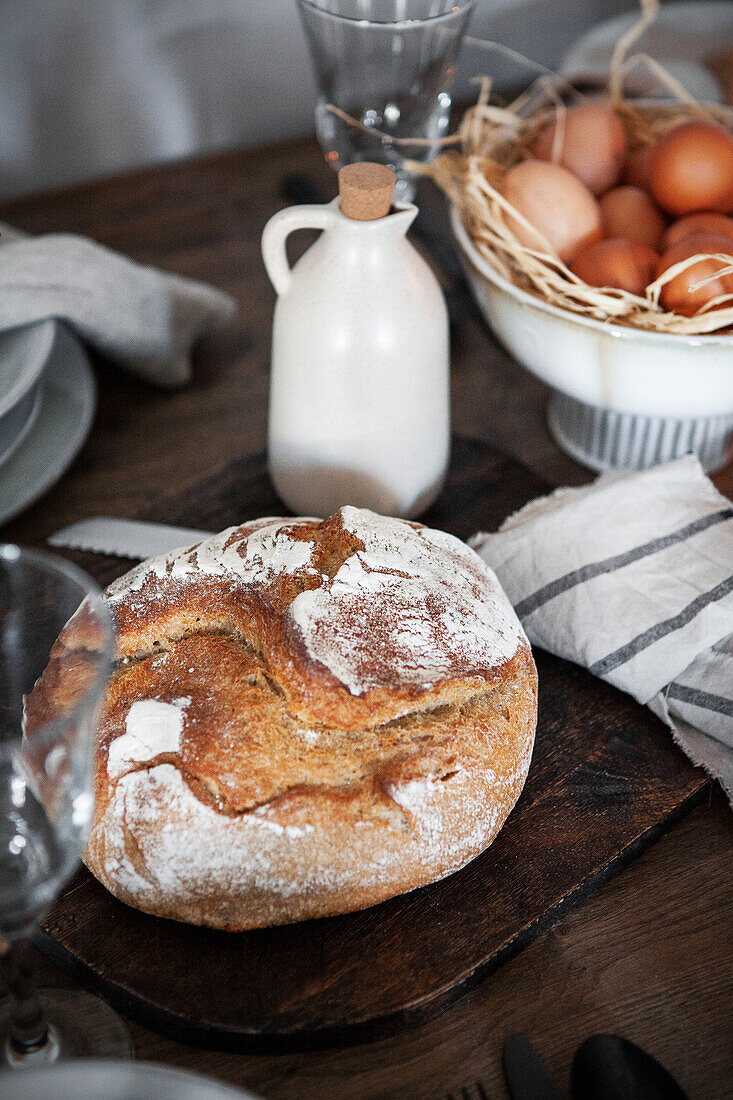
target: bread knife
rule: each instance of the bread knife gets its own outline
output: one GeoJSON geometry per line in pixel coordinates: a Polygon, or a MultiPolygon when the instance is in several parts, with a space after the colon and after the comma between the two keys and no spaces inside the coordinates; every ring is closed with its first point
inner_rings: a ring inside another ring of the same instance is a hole
{"type": "Polygon", "coordinates": [[[50,545],[75,549],[129,559],[142,559],[168,553],[210,537],[213,532],[161,524],[110,517],[98,516],[76,522],[52,534],[47,540],[50,545]]]}

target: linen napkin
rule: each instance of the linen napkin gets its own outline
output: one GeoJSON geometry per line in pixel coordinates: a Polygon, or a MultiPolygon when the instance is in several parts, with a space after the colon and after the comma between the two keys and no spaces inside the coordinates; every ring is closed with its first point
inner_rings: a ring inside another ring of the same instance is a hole
{"type": "Polygon", "coordinates": [[[129,259],[86,238],[71,234],[49,234],[31,238],[0,222],[0,331],[50,318],[65,321],[81,340],[146,381],[170,389],[186,384],[191,378],[190,350],[198,337],[229,320],[236,308],[232,297],[208,285],[135,263],[129,259]]]}
{"type": "Polygon", "coordinates": [[[693,455],[688,456],[647,470],[602,474],[591,486],[561,489],[531,503],[507,519],[496,534],[476,534],[470,543],[496,572],[533,643],[582,665],[651,708],[672,729],[675,739],[691,759],[721,781],[733,805],[733,505],[716,490],[693,455]]]}

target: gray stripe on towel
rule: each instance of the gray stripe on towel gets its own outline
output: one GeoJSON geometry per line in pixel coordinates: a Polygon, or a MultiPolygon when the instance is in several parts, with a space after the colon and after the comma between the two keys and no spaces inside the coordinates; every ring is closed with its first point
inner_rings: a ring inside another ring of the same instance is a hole
{"type": "Polygon", "coordinates": [[[515,605],[515,611],[522,620],[548,601],[578,585],[601,575],[606,574],[686,540],[696,534],[733,517],[733,509],[726,508],[689,523],[671,534],[653,540],[633,549],[595,563],[590,563],[547,584],[515,605]]]}
{"type": "Polygon", "coordinates": [[[667,697],[675,699],[702,708],[720,713],[733,718],[733,699],[702,691],[698,689],[673,682],[668,688],[667,697]]]}
{"type": "Polygon", "coordinates": [[[602,677],[624,664],[662,638],[687,624],[705,607],[722,599],[733,591],[733,575],[709,591],[697,597],[675,616],[654,625],[615,651],[593,664],[589,670],[592,674],[602,677]]]}

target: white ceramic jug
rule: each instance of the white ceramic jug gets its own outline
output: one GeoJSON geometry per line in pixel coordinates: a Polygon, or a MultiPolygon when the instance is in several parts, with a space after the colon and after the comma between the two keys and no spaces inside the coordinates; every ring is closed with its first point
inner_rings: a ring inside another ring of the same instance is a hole
{"type": "Polygon", "coordinates": [[[269,470],[278,493],[294,512],[323,518],[347,503],[402,517],[415,517],[435,499],[443,483],[449,455],[449,365],[448,316],[442,292],[429,267],[404,236],[418,210],[410,203],[395,204],[387,216],[357,221],[343,213],[338,198],[329,204],[294,207],[276,214],[266,225],[262,240],[263,261],[278,295],[274,318],[268,438],[269,470]],[[290,232],[303,228],[322,228],[322,235],[291,270],[284,246],[290,232]]]}

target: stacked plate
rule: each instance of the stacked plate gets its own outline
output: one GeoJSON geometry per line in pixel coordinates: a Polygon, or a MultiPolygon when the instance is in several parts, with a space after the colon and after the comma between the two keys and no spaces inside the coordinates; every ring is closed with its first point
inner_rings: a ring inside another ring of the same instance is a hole
{"type": "Polygon", "coordinates": [[[160,1065],[145,1063],[87,1060],[65,1062],[49,1067],[0,1072],[0,1094],[4,1100],[80,1100],[131,1100],[154,1097],[158,1100],[258,1100],[253,1094],[226,1085],[210,1078],[160,1065]]]}
{"type": "Polygon", "coordinates": [[[85,439],[94,416],[96,397],[94,379],[81,345],[61,323],[50,320],[0,333],[0,524],[27,507],[53,484],[69,466],[85,439]]]}

